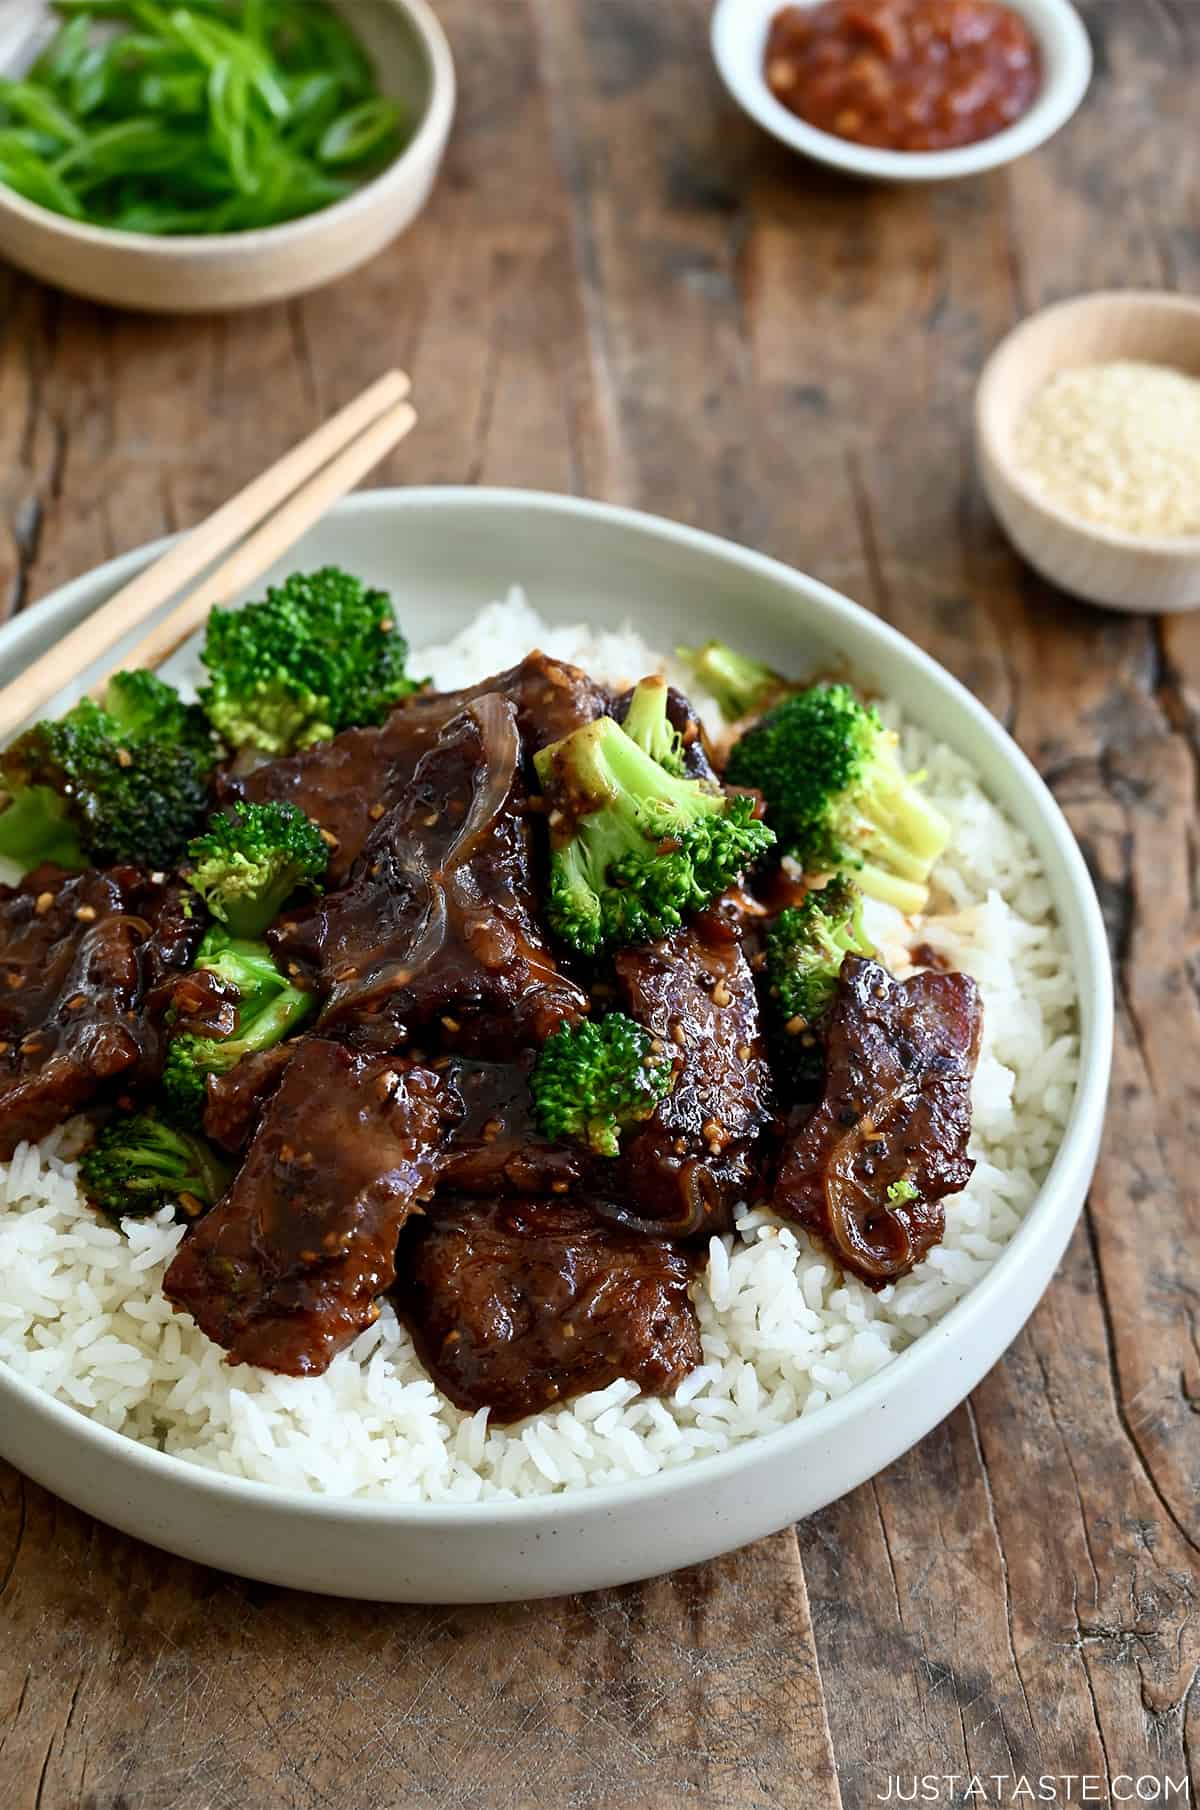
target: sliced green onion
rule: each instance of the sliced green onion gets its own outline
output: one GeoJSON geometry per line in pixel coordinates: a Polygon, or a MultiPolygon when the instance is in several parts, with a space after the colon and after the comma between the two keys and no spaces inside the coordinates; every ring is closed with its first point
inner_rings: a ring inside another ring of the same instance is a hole
{"type": "Polygon", "coordinates": [[[326,0],[52,0],[62,25],[23,81],[0,81],[0,181],[42,207],[118,230],[167,234],[241,231],[276,224],[331,205],[378,171],[404,145],[405,115],[397,103],[378,93],[368,56],[349,27],[326,0]]]}
{"type": "Polygon", "coordinates": [[[327,164],[346,164],[357,163],[376,154],[385,144],[393,140],[399,129],[401,116],[396,103],[381,96],[363,102],[338,118],[325,131],[317,148],[318,159],[327,164]]]}

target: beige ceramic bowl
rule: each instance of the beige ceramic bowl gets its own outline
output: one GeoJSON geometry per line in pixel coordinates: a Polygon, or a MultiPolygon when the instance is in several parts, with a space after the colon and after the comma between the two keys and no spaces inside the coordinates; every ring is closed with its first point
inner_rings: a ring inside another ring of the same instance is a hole
{"type": "MultiPolygon", "coordinates": [[[[35,205],[0,185],[0,254],[49,284],[112,305],[158,312],[203,312],[234,309],[276,301],[319,287],[368,261],[412,222],[429,196],[446,145],[455,103],[455,70],[446,37],[426,0],[334,0],[343,11],[352,11],[354,27],[374,60],[382,92],[404,103],[419,124],[399,158],[355,194],[319,212],[270,229],[223,235],[166,237],[111,231],[79,224],[35,205]]],[[[49,10],[42,0],[0,0],[0,69],[19,72],[45,32],[49,10]]]]}
{"type": "Polygon", "coordinates": [[[1017,466],[1013,452],[1016,427],[1034,394],[1059,371],[1084,365],[1127,360],[1164,364],[1200,378],[1200,302],[1173,295],[1133,291],[1094,294],[1059,304],[1032,317],[1003,340],[983,371],[976,402],[976,443],[981,476],[992,507],[1018,550],[1041,574],[1067,591],[1106,607],[1149,613],[1182,611],[1200,607],[1200,536],[1171,538],[1133,536],[1080,521],[1046,499],[1017,466]]]}

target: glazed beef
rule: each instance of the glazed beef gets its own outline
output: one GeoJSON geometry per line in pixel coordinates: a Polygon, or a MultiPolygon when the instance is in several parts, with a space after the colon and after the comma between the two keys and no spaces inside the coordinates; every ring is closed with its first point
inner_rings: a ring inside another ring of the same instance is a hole
{"type": "Polygon", "coordinates": [[[683,1256],[662,1243],[601,1224],[585,1204],[552,1199],[517,1199],[488,1202],[451,1200],[408,1228],[401,1246],[397,1298],[428,1371],[452,1401],[467,1411],[489,1406],[496,1421],[511,1422],[624,1377],[651,1394],[668,1394],[701,1360],[698,1328],[688,1294],[688,1264],[683,1256]]]}
{"type": "Polygon", "coordinates": [[[246,774],[227,773],[217,784],[221,803],[287,801],[306,811],[334,841],[327,883],[333,889],[343,884],[376,823],[401,799],[412,781],[418,763],[448,724],[476,699],[495,693],[512,702],[527,755],[604,712],[609,696],[578,670],[535,651],[513,669],[458,692],[418,694],[399,705],[380,728],[353,729],[295,755],[267,763],[246,774]]]}
{"type": "Polygon", "coordinates": [[[583,1179],[588,1158],[579,1145],[549,1141],[542,1136],[534,1120],[529,1078],[535,1058],[531,1051],[512,1062],[488,1062],[454,1057],[444,1069],[445,1080],[458,1115],[445,1150],[439,1181],[440,1189],[467,1195],[522,1194],[564,1194],[583,1179]]]}
{"type": "Polygon", "coordinates": [[[792,1136],[785,1151],[772,1203],[777,1211],[822,1239],[840,1264],[876,1290],[908,1272],[944,1235],[943,1197],[964,1188],[975,1166],[966,1153],[971,1123],[970,1085],[979,1050],[983,1011],[975,983],[963,974],[927,972],[899,984],[874,961],[846,958],[828,1025],[826,1078],[822,1102],[792,1136]]]}
{"type": "Polygon", "coordinates": [[[139,1087],[156,1079],[163,1063],[162,1028],[174,972],[191,961],[201,928],[185,917],[177,888],[130,865],[72,875],[46,865],[33,871],[18,887],[0,887],[0,1156],[8,1158],[22,1139],[36,1140],[91,1102],[110,1097],[117,1087],[139,1087]]]}
{"type": "Polygon", "coordinates": [[[505,1053],[543,1040],[559,1022],[576,1020],[587,1006],[581,991],[557,969],[535,917],[533,858],[514,706],[499,694],[488,694],[455,717],[421,761],[403,797],[372,831],[346,886],[274,928],[268,939],[284,965],[326,996],[319,1028],[372,1048],[394,1048],[426,1025],[445,1047],[478,1054],[505,1053]]]}
{"type": "Polygon", "coordinates": [[[203,1128],[208,1138],[233,1154],[243,1149],[253,1135],[267,1103],[276,1091],[290,1062],[304,1040],[292,1040],[245,1056],[231,1069],[223,1073],[208,1075],[203,1128]]]}
{"type": "Polygon", "coordinates": [[[686,1238],[729,1229],[733,1205],[753,1193],[758,1179],[758,1146],[774,1127],[774,1099],[752,976],[743,952],[736,913],[712,909],[658,944],[619,951],[614,964],[625,1010],[659,1039],[675,1060],[675,1084],[647,1124],[626,1139],[614,1171],[614,1199],[633,1202],[633,1211],[612,1207],[626,1225],[686,1238]]]}
{"type": "Polygon", "coordinates": [[[226,1349],[231,1360],[294,1375],[319,1375],[341,1349],[378,1316],[377,1297],[393,1282],[397,1237],[411,1210],[430,1195],[446,1114],[446,1089],[431,1070],[382,1058],[366,1058],[318,1037],[302,1040],[262,1118],[243,1166],[228,1192],[182,1244],[165,1276],[164,1293],[176,1308],[189,1312],[208,1336],[226,1349]]]}

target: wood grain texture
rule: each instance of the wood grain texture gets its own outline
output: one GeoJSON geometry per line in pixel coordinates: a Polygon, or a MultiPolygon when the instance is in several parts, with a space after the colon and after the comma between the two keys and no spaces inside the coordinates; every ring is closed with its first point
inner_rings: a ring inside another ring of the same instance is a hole
{"type": "Polygon", "coordinates": [[[1200,616],[1160,623],[1099,614],[1052,592],[1019,566],[988,518],[971,469],[969,404],[986,352],[1023,311],[1090,286],[1140,284],[1195,288],[1200,274],[1200,194],[1194,137],[1200,10],[1186,0],[1085,0],[1098,77],[1086,109],[1058,141],[1011,170],[938,190],[889,191],[843,181],[793,159],[744,122],[720,92],[707,58],[705,0],[443,0],[463,80],[462,114],[446,173],[427,219],[366,271],[306,301],[236,319],[173,323],[114,316],[0,277],[0,600],[11,611],[117,550],[200,517],[389,362],[414,372],[423,425],[379,481],[498,481],[583,491],[658,509],[759,545],[853,593],[929,648],[1001,715],[1050,779],[1087,853],[1105,908],[1119,984],[1120,1017],[1110,1124],[1088,1216],[1031,1327],[964,1408],[879,1479],[798,1529],[692,1573],[583,1600],[496,1611],[380,1609],[292,1596],[200,1572],[104,1530],[5,1471],[0,1485],[0,1805],[15,1810],[392,1810],[398,1806],[866,1810],[899,1775],[968,1775],[1106,1772],[1192,1780],[1200,1751],[1200,1331],[1195,1164],[1200,1062],[1197,782],[1200,771],[1200,616]]]}

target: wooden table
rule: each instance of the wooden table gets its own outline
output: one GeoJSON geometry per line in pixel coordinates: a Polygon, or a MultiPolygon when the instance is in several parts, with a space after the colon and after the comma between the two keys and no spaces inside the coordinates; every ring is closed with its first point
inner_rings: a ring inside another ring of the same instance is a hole
{"type": "Polygon", "coordinates": [[[415,373],[423,425],[380,482],[500,482],[585,492],[658,510],[771,551],[862,599],[947,663],[1002,717],[1049,778],[1086,848],[1112,930],[1120,1023],[1108,1138],[1088,1217],[1032,1326],[961,1411],[873,1483],[800,1527],[698,1570],[585,1599],[478,1611],[341,1605],[211,1575],[107,1531],[0,1467],[0,1804],[7,1810],[610,1810],[862,1809],[924,1774],[965,1775],[937,1801],[962,1802],[970,1774],[1009,1776],[969,1802],[1011,1802],[1021,1775],[1055,1774],[1060,1801],[1081,1801],[1080,1774],[1181,1781],[1197,1763],[1200,1641],[1200,1309],[1195,1172],[1200,1081],[1200,948],[1194,890],[1200,623],[1103,616],[1050,591],[1019,566],[988,517],[972,472],[969,410],[982,358],[1013,320],[1058,295],[1117,284],[1194,288],[1200,278],[1199,10],[1194,0],[1087,0],[1098,78],[1085,111],[1057,143],[1006,173],[923,192],[876,190],[830,178],[763,139],[723,99],[707,61],[705,0],[442,0],[463,83],[458,132],[434,205],[418,228],[363,273],[303,302],[240,318],[169,322],[118,316],[0,278],[0,597],[10,610],[135,543],[194,521],[390,361],[415,373]]]}

